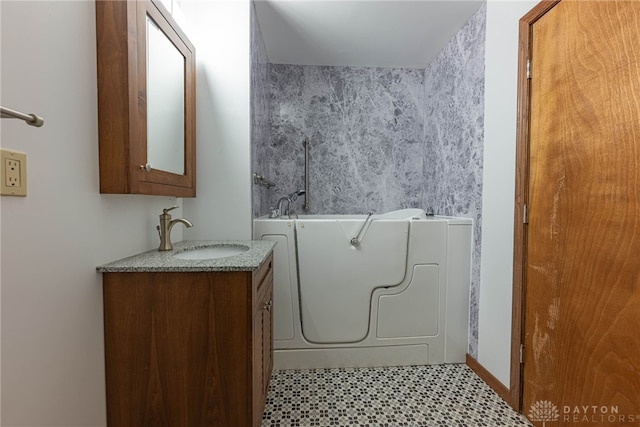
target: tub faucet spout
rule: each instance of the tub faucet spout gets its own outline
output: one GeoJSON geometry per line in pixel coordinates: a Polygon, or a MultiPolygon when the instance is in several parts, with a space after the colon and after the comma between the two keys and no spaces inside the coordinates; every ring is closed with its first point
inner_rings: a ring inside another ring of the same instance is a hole
{"type": "Polygon", "coordinates": [[[171,230],[176,223],[181,223],[188,228],[192,227],[194,225],[189,221],[182,218],[172,220],[171,216],[168,212],[178,207],[179,206],[174,206],[170,208],[163,209],[163,214],[159,215],[160,225],[156,226],[160,239],[160,245],[158,249],[160,251],[169,251],[173,249],[170,236],[171,230]]]}
{"type": "Polygon", "coordinates": [[[289,216],[293,213],[292,210],[292,205],[295,200],[297,200],[298,196],[306,194],[305,190],[299,190],[295,191],[287,196],[282,197],[277,201],[276,208],[271,208],[271,212],[270,217],[275,218],[282,216],[289,216]],[[284,207],[285,202],[287,205],[286,210],[284,207]]]}
{"type": "Polygon", "coordinates": [[[278,217],[284,215],[288,215],[288,212],[291,204],[291,200],[288,196],[283,196],[278,200],[274,214],[274,217],[278,217]],[[287,203],[287,207],[285,210],[284,205],[285,201],[287,203]]]}

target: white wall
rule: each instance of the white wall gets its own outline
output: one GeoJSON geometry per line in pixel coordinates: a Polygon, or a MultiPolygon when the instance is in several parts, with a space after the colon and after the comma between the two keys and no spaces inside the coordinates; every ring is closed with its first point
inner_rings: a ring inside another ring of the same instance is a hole
{"type": "Polygon", "coordinates": [[[512,1],[489,0],[487,6],[487,25],[485,63],[485,111],[483,189],[482,207],[483,211],[481,278],[479,309],[478,361],[507,387],[510,382],[510,351],[511,329],[514,199],[516,116],[517,89],[518,25],[519,19],[539,2],[530,0],[512,1]]]}
{"type": "Polygon", "coordinates": [[[251,239],[251,216],[250,127],[250,4],[248,0],[184,1],[181,6],[189,24],[189,37],[196,47],[197,77],[197,198],[184,200],[185,215],[194,223],[194,227],[184,232],[187,239],[251,239]]]}
{"type": "MultiPolygon", "coordinates": [[[[27,198],[1,197],[1,368],[2,410],[0,424],[4,426],[105,426],[105,394],[101,276],[94,271],[96,266],[112,260],[157,247],[158,239],[155,228],[162,208],[176,203],[176,198],[144,196],[99,195],[98,164],[95,18],[94,1],[62,2],[22,2],[2,1],[0,5],[1,71],[1,105],[21,111],[37,113],[45,118],[45,125],[38,129],[19,121],[4,119],[0,123],[2,148],[27,152],[28,194],[27,198]]],[[[181,229],[175,227],[173,241],[181,240],[181,229]]]]}

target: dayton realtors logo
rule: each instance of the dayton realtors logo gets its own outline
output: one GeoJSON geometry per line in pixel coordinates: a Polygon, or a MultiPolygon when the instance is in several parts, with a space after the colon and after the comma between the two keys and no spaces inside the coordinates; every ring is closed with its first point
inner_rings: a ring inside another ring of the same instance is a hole
{"type": "Polygon", "coordinates": [[[556,405],[549,401],[545,400],[541,401],[536,401],[531,407],[528,413],[529,420],[536,422],[542,422],[542,426],[546,427],[546,422],[562,421],[564,423],[575,423],[581,425],[588,423],[593,423],[618,425],[620,423],[636,423],[640,424],[640,414],[620,414],[618,406],[600,406],[596,405],[588,406],[570,406],[566,405],[562,406],[562,416],[556,405]]]}
{"type": "Polygon", "coordinates": [[[544,427],[547,421],[557,421],[560,416],[557,408],[554,404],[549,401],[536,401],[531,407],[529,413],[529,418],[533,421],[542,421],[544,427]]]}

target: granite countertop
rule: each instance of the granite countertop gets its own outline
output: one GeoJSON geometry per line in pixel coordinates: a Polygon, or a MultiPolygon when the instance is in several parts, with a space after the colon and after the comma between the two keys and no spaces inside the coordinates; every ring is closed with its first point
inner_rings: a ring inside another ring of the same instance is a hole
{"type": "Polygon", "coordinates": [[[276,244],[272,241],[262,240],[255,241],[249,240],[200,240],[196,241],[185,241],[174,243],[172,251],[159,251],[155,249],[105,264],[97,267],[97,271],[102,273],[121,272],[196,272],[219,271],[251,271],[258,270],[276,244]],[[245,246],[249,248],[246,252],[227,257],[201,260],[185,260],[173,257],[177,253],[200,248],[220,246],[245,246]]]}

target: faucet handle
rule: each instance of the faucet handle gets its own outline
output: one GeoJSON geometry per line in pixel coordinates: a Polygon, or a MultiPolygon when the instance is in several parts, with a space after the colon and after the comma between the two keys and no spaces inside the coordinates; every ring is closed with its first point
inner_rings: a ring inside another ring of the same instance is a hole
{"type": "Polygon", "coordinates": [[[166,215],[168,214],[168,212],[179,207],[179,206],[175,205],[177,206],[173,206],[169,208],[164,208],[163,210],[163,214],[166,215]]]}

